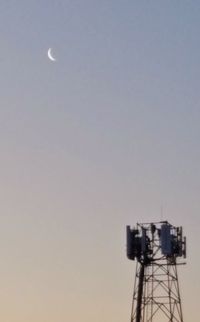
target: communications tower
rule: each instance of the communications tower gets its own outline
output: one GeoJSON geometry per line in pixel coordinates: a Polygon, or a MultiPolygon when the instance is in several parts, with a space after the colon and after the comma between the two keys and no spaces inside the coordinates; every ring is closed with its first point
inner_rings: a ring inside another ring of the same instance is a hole
{"type": "Polygon", "coordinates": [[[186,238],[183,236],[182,227],[175,227],[166,221],[161,222],[137,224],[136,228],[127,227],[127,255],[128,259],[137,261],[131,315],[131,322],[183,322],[183,318],[180,293],[177,269],[177,265],[186,264],[180,261],[181,258],[186,258],[186,238]]]}

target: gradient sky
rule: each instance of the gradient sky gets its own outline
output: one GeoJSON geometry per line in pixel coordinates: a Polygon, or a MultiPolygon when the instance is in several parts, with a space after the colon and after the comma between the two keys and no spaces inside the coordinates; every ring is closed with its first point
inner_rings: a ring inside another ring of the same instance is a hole
{"type": "Polygon", "coordinates": [[[187,265],[179,268],[182,299],[185,322],[199,322],[200,266],[199,250],[200,236],[200,89],[200,1],[56,0],[30,1],[20,0],[0,0],[0,33],[1,37],[0,72],[0,144],[1,150],[0,167],[0,319],[5,322],[122,322],[130,320],[133,283],[135,264],[125,257],[125,225],[140,222],[167,220],[175,225],[182,225],[188,240],[188,252],[187,265]],[[51,46],[58,62],[52,63],[47,57],[47,51],[51,46]]]}

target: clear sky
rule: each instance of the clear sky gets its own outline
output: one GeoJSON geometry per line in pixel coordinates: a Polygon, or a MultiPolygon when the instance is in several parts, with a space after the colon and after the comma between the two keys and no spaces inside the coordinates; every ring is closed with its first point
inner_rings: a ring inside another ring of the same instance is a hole
{"type": "Polygon", "coordinates": [[[188,240],[188,253],[187,266],[180,267],[180,280],[185,322],[199,322],[200,266],[199,252],[200,234],[200,89],[200,1],[194,1],[62,0],[48,1],[0,0],[0,37],[1,41],[0,62],[0,142],[1,152],[0,165],[0,319],[5,322],[124,322],[130,320],[131,302],[135,264],[126,259],[125,248],[125,225],[146,221],[168,220],[175,225],[182,225],[188,240]],[[57,60],[56,64],[47,59],[47,51],[50,46],[57,60]]]}

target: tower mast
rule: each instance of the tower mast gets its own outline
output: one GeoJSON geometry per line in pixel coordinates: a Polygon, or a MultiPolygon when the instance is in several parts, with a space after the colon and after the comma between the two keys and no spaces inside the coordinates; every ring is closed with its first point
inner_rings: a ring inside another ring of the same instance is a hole
{"type": "Polygon", "coordinates": [[[162,322],[183,322],[183,318],[181,301],[178,277],[177,266],[185,263],[178,261],[186,256],[186,239],[182,233],[182,227],[176,227],[170,224],[166,221],[163,222],[137,224],[136,228],[131,229],[131,227],[127,225],[127,257],[131,260],[136,260],[137,262],[131,314],[131,322],[160,322],[162,318],[162,322]]]}

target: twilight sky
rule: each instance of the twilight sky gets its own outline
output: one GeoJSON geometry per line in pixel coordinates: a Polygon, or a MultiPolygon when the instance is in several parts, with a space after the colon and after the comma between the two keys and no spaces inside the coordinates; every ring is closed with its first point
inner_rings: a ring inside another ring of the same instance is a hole
{"type": "Polygon", "coordinates": [[[175,225],[182,225],[188,240],[188,252],[187,265],[179,268],[182,299],[185,321],[199,322],[198,310],[200,287],[199,231],[200,221],[200,97],[200,1],[195,1],[65,0],[26,1],[22,0],[0,0],[0,35],[1,39],[0,72],[0,145],[1,149],[0,186],[0,319],[5,322],[121,322],[130,320],[133,282],[135,264],[126,259],[125,248],[125,225],[140,222],[167,220],[175,225]],[[50,46],[58,62],[52,63],[47,57],[47,51],[50,46]]]}

